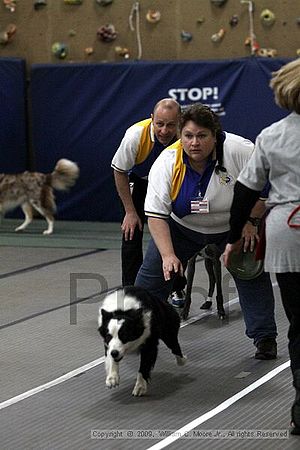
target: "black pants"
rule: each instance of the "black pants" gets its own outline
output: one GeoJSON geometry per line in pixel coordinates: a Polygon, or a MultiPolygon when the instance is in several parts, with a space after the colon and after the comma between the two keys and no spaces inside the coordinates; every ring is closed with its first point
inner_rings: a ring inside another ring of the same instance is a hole
{"type": "MultiPolygon", "coordinates": [[[[133,174],[129,175],[129,182],[133,182],[132,200],[143,227],[141,232],[137,226],[136,228],[132,240],[125,241],[123,234],[121,252],[122,276],[122,285],[125,286],[134,284],[137,273],[143,261],[143,231],[145,222],[144,205],[148,184],[147,180],[142,179],[133,174]]],[[[125,216],[125,211],[122,206],[123,212],[123,220],[125,216]]]]}
{"type": "Polygon", "coordinates": [[[285,312],[290,324],[288,332],[288,337],[289,343],[288,345],[291,363],[291,368],[293,375],[295,371],[300,369],[300,273],[297,272],[293,273],[277,273],[276,278],[280,289],[282,301],[285,311],[285,312]]]}

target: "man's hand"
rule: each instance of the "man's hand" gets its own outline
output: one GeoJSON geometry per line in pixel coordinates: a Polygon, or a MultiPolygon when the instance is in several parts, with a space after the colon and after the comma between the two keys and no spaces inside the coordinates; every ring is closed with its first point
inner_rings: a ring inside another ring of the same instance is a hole
{"type": "Polygon", "coordinates": [[[142,223],[139,217],[136,212],[132,212],[130,213],[126,213],[124,219],[122,223],[121,228],[123,232],[125,241],[132,240],[133,238],[134,232],[136,227],[138,226],[139,230],[142,231],[142,223]]]}
{"type": "Polygon", "coordinates": [[[245,252],[249,249],[252,253],[253,252],[257,241],[258,243],[259,241],[259,236],[257,232],[257,227],[252,225],[251,223],[247,222],[244,227],[242,231],[242,236],[244,240],[243,249],[244,253],[245,252]]]}
{"type": "Polygon", "coordinates": [[[118,193],[123,205],[124,209],[126,212],[122,223],[121,228],[123,232],[125,241],[132,240],[134,233],[136,227],[138,226],[140,231],[142,231],[142,223],[137,213],[135,208],[130,190],[129,179],[127,173],[121,172],[114,170],[114,174],[116,186],[118,193]]]}

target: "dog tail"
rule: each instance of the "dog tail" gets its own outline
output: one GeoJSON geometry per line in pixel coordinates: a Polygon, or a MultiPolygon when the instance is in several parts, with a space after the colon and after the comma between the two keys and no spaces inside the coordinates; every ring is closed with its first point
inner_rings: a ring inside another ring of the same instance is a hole
{"type": "Polygon", "coordinates": [[[66,190],[73,186],[79,176],[79,169],[77,164],[67,159],[60,159],[57,163],[51,175],[51,185],[54,189],[61,190],[66,190]]]}

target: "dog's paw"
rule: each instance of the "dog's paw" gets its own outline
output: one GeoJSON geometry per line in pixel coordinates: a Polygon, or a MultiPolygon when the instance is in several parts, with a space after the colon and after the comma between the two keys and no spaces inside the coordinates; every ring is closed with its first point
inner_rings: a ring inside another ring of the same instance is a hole
{"type": "Polygon", "coordinates": [[[185,365],[187,361],[187,358],[184,354],[183,357],[177,356],[176,354],[176,359],[178,367],[179,366],[183,366],[185,365]]]}
{"type": "Polygon", "coordinates": [[[53,230],[47,230],[49,229],[43,231],[43,235],[51,235],[53,232],[53,230]]]}
{"type": "Polygon", "coordinates": [[[24,230],[24,227],[21,226],[23,225],[17,227],[17,229],[16,227],[14,231],[16,232],[20,232],[24,230]]]}
{"type": "Polygon", "coordinates": [[[106,386],[109,388],[117,387],[119,384],[119,382],[120,378],[118,374],[111,374],[106,377],[106,386]]]}
{"type": "Polygon", "coordinates": [[[137,380],[134,388],[132,392],[132,395],[135,396],[142,396],[146,394],[147,390],[147,381],[143,378],[141,374],[139,373],[137,377],[137,380]]]}

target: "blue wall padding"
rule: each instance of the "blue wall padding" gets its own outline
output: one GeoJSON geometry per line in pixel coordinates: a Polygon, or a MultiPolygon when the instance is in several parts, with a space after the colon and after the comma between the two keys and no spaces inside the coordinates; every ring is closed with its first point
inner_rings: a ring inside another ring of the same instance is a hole
{"type": "Polygon", "coordinates": [[[25,91],[26,87],[25,63],[24,60],[16,58],[0,58],[0,152],[0,172],[5,173],[15,173],[24,171],[27,167],[27,149],[26,128],[27,124],[26,115],[26,95],[25,91]]]}
{"type": "Polygon", "coordinates": [[[224,129],[254,139],[262,129],[288,113],[275,106],[272,90],[268,86],[272,71],[279,69],[288,60],[256,58],[244,58],[235,60],[187,62],[129,62],[109,64],[87,64],[33,65],[31,70],[32,128],[33,147],[35,152],[37,169],[43,171],[52,171],[57,160],[62,157],[77,161],[82,172],[79,181],[69,194],[58,195],[58,217],[64,219],[98,221],[119,221],[119,203],[114,184],[110,163],[127,127],[133,123],[149,116],[155,103],[161,98],[171,96],[177,99],[182,106],[200,101],[212,107],[220,116],[224,129]]]}

